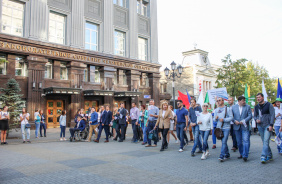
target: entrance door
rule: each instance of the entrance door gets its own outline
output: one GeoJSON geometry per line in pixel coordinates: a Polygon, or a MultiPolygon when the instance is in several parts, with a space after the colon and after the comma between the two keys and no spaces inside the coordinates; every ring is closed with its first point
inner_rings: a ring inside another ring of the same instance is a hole
{"type": "Polygon", "coordinates": [[[95,107],[95,110],[98,111],[98,102],[96,101],[85,101],[84,105],[85,103],[84,109],[85,113],[90,113],[88,112],[89,108],[94,107],[95,107]]]}
{"type": "Polygon", "coordinates": [[[64,109],[64,105],[62,100],[47,100],[47,127],[50,128],[55,128],[60,126],[59,122],[59,118],[62,113],[62,112],[64,109]]]}

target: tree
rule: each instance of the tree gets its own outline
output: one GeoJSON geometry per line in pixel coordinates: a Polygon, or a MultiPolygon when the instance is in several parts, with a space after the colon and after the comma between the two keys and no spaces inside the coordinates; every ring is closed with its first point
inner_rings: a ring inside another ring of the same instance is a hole
{"type": "Polygon", "coordinates": [[[234,61],[230,60],[230,55],[228,55],[222,60],[223,64],[222,67],[216,70],[218,74],[217,77],[216,84],[217,84],[216,88],[225,87],[227,88],[227,91],[229,95],[234,96],[240,96],[245,93],[244,92],[245,82],[248,76],[246,69],[246,59],[241,59],[234,61]]]}
{"type": "Polygon", "coordinates": [[[19,118],[18,118],[21,111],[21,109],[24,104],[24,103],[22,100],[22,94],[20,94],[21,88],[20,90],[19,83],[14,79],[9,79],[7,83],[5,84],[6,86],[6,88],[0,88],[1,93],[0,97],[0,101],[4,102],[3,103],[3,106],[7,105],[9,107],[10,119],[10,128],[15,128],[19,123],[19,118]],[[12,125],[11,123],[12,121],[12,125]]]}

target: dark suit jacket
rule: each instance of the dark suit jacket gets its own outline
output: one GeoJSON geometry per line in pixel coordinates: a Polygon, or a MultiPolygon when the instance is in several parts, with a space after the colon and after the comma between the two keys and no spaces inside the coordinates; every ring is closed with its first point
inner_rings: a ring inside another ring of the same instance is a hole
{"type": "Polygon", "coordinates": [[[119,109],[118,112],[120,113],[118,117],[119,117],[119,122],[117,123],[122,124],[126,124],[126,113],[127,113],[125,109],[123,108],[124,109],[119,109]],[[122,118],[120,118],[120,115],[122,115],[122,118]]]}
{"type": "Polygon", "coordinates": [[[85,128],[85,122],[86,121],[82,120],[79,122],[79,126],[78,128],[76,124],[75,128],[77,128],[81,131],[83,131],[85,128]]]}
{"type": "Polygon", "coordinates": [[[107,112],[104,110],[105,111],[101,112],[101,116],[100,120],[102,124],[105,124],[106,122],[106,116],[107,112]]]}
{"type": "Polygon", "coordinates": [[[112,112],[110,111],[106,112],[105,110],[106,118],[106,120],[105,125],[109,125],[112,120],[112,112]]]}
{"type": "Polygon", "coordinates": [[[239,105],[237,104],[232,106],[233,118],[234,126],[233,124],[233,129],[235,130],[239,130],[240,126],[243,130],[249,130],[249,122],[252,118],[252,114],[250,106],[248,105],[243,106],[241,115],[240,116],[239,105]],[[235,120],[239,122],[243,120],[245,120],[245,121],[247,125],[247,127],[246,127],[243,125],[237,125],[235,124],[235,120]]]}

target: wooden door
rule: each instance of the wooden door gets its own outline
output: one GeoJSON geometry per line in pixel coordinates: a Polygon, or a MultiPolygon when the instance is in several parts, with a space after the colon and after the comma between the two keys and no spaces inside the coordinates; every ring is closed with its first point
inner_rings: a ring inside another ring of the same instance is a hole
{"type": "Polygon", "coordinates": [[[47,100],[47,127],[50,128],[55,128],[60,126],[59,122],[60,114],[61,116],[63,109],[64,111],[64,105],[62,100],[47,100]]]}
{"type": "Polygon", "coordinates": [[[98,111],[98,102],[96,101],[85,101],[84,106],[84,112],[86,113],[90,113],[88,112],[89,108],[94,107],[95,107],[95,110],[98,111]]]}

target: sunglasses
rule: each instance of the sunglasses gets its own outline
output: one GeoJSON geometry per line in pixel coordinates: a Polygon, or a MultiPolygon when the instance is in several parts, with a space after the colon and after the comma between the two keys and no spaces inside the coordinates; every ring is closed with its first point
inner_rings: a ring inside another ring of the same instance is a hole
{"type": "Polygon", "coordinates": [[[217,102],[221,101],[223,100],[217,100],[217,102]]]}
{"type": "Polygon", "coordinates": [[[206,105],[202,106],[205,107],[209,107],[206,105]]]}

